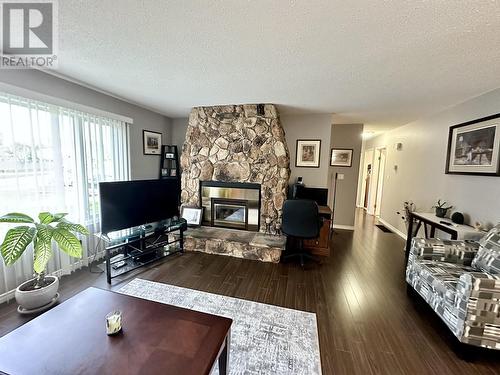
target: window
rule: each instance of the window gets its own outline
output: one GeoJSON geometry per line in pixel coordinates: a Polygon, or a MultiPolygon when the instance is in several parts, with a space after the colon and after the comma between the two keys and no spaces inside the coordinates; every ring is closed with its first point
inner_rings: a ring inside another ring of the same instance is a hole
{"type": "MultiPolygon", "coordinates": [[[[99,181],[129,180],[128,126],[126,122],[36,101],[0,92],[0,216],[10,212],[22,212],[34,217],[41,211],[67,212],[69,220],[84,224],[92,231],[98,231],[100,224],[98,185],[99,181]]],[[[28,250],[14,267],[6,267],[0,260],[0,303],[8,292],[32,275],[32,253],[28,250]]],[[[54,252],[55,256],[49,265],[49,271],[62,270],[66,272],[77,267],[76,260],[71,259],[61,252],[54,252]]],[[[91,235],[84,241],[84,259],[88,254],[89,247],[93,250],[95,245],[91,235]]],[[[3,240],[8,228],[3,224],[0,228],[0,240],[3,240]]]]}
{"type": "Polygon", "coordinates": [[[126,180],[129,176],[127,126],[124,122],[0,93],[0,194],[2,198],[0,204],[0,213],[15,212],[24,212],[35,215],[41,210],[68,212],[71,219],[94,227],[99,224],[98,185],[100,181],[126,180]]]}

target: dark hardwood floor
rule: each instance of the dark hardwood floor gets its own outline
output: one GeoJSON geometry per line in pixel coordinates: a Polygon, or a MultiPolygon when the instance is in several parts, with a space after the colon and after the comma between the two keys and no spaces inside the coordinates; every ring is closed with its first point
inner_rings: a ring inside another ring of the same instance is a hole
{"type": "MultiPolygon", "coordinates": [[[[304,270],[296,264],[271,264],[192,252],[150,267],[115,283],[112,289],[117,289],[135,277],[266,303],[317,313],[323,374],[500,374],[500,356],[497,351],[481,354],[472,362],[461,361],[452,349],[455,340],[438,318],[427,307],[412,300],[406,294],[404,278],[404,241],[395,234],[383,232],[374,226],[373,218],[358,211],[355,232],[336,230],[332,238],[332,255],[319,266],[312,264],[304,270]]],[[[84,269],[61,279],[61,291],[64,300],[92,285],[108,289],[104,275],[94,274],[84,269]]],[[[0,306],[0,334],[4,335],[29,319],[15,313],[16,305],[14,301],[0,306]]]]}

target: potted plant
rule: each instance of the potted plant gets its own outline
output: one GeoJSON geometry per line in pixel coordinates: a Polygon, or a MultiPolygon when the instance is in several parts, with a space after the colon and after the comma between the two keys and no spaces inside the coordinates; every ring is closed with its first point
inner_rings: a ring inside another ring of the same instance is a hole
{"type": "Polygon", "coordinates": [[[452,208],[454,206],[451,206],[445,207],[447,203],[448,202],[441,202],[440,198],[432,208],[435,208],[435,212],[436,216],[440,218],[444,218],[446,215],[448,210],[452,208]]]}
{"type": "Polygon", "coordinates": [[[21,256],[30,244],[33,244],[34,254],[34,278],[27,281],[18,286],[15,293],[16,300],[20,306],[19,311],[33,311],[44,307],[52,303],[56,298],[59,285],[58,277],[45,274],[47,264],[52,255],[52,241],[54,240],[60,249],[72,257],[82,258],[82,246],[80,240],[76,237],[75,232],[85,235],[89,234],[88,230],[82,225],[69,222],[64,217],[68,214],[62,213],[52,214],[48,212],[42,212],[38,215],[39,223],[26,214],[18,213],[10,213],[0,217],[0,222],[22,224],[8,230],[3,242],[0,246],[0,251],[6,265],[13,265],[21,256]]]}
{"type": "MultiPolygon", "coordinates": [[[[410,214],[416,210],[416,205],[411,201],[404,201],[403,204],[403,210],[397,211],[397,215],[399,215],[404,222],[405,223],[406,231],[408,231],[408,229],[410,222],[410,214]]],[[[414,227],[413,230],[413,235],[416,235],[415,231],[419,228],[414,227]]]]}

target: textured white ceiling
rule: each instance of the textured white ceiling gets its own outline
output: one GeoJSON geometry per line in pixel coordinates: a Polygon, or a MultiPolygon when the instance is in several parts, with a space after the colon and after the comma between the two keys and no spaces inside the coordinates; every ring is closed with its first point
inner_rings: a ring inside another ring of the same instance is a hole
{"type": "Polygon", "coordinates": [[[186,116],[192,106],[236,103],[269,102],[278,104],[284,113],[302,112],[331,113],[340,121],[365,123],[373,127],[388,127],[400,125],[491,90],[500,86],[500,1],[432,0],[383,1],[375,0],[298,0],[217,0],[139,1],[59,0],[60,40],[59,73],[115,95],[173,117],[186,116]]]}

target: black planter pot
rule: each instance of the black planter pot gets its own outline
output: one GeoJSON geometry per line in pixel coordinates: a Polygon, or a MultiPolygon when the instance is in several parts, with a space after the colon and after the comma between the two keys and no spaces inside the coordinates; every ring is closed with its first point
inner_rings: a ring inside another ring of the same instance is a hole
{"type": "Polygon", "coordinates": [[[435,213],[437,217],[442,218],[444,218],[446,216],[448,208],[444,208],[436,207],[435,209],[435,213]]]}

